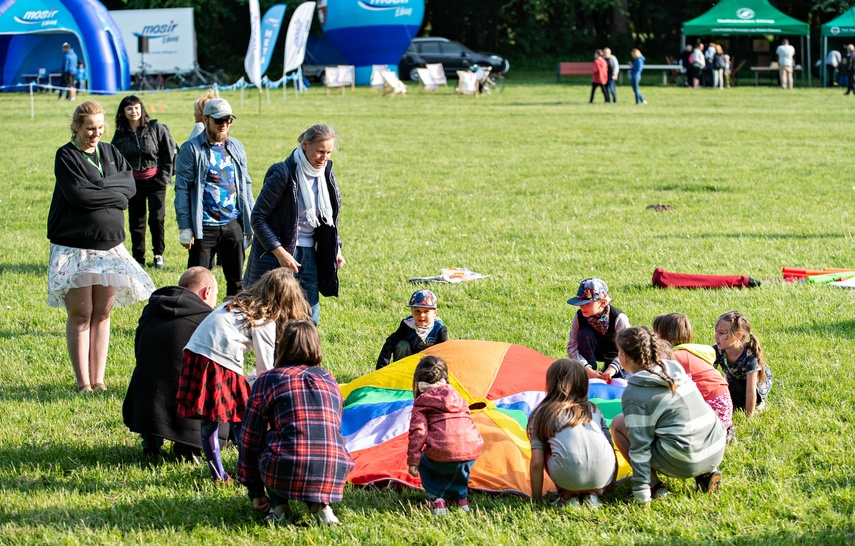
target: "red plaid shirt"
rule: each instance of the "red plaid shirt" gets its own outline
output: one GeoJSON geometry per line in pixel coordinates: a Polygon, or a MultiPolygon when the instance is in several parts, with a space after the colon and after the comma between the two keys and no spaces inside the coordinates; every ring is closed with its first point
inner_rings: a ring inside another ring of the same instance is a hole
{"type": "Polygon", "coordinates": [[[333,376],[321,367],[298,366],[276,367],[259,377],[248,400],[241,433],[238,480],[248,487],[250,497],[254,498],[263,495],[265,486],[284,498],[327,504],[341,501],[347,475],[354,465],[340,433],[342,404],[341,391],[333,376]]]}

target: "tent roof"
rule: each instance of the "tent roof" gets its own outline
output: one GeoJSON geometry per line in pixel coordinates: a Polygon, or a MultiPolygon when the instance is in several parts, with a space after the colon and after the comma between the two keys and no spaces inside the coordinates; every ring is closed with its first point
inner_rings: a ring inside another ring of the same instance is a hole
{"type": "Polygon", "coordinates": [[[682,28],[683,34],[689,36],[712,35],[765,35],[769,34],[786,35],[799,35],[810,36],[809,24],[797,20],[785,14],[774,7],[766,0],[722,0],[718,4],[705,13],[689,21],[684,22],[682,28]]]}
{"type": "Polygon", "coordinates": [[[848,36],[855,36],[855,7],[848,10],[831,21],[821,26],[821,36],[837,36],[841,37],[848,36]]]}

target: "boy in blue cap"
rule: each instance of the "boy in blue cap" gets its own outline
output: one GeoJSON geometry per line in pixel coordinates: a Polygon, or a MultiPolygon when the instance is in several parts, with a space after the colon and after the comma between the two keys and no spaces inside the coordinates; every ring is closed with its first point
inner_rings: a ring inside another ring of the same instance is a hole
{"type": "Polygon", "coordinates": [[[568,300],[566,303],[580,307],[574,316],[567,345],[567,351],[569,358],[581,361],[589,370],[589,377],[596,377],[608,380],[614,376],[621,377],[621,366],[618,360],[618,350],[615,340],[617,332],[630,326],[629,320],[624,312],[610,304],[611,300],[606,283],[598,278],[590,278],[582,281],[579,286],[575,297],[568,300]],[[604,362],[603,372],[597,372],[597,361],[604,362]]]}
{"type": "Polygon", "coordinates": [[[437,297],[431,290],[424,289],[414,292],[410,299],[409,304],[412,314],[401,321],[397,330],[387,338],[382,348],[375,369],[380,369],[388,365],[391,357],[396,361],[421,351],[436,344],[447,341],[448,337],[447,328],[437,316],[437,297]]]}

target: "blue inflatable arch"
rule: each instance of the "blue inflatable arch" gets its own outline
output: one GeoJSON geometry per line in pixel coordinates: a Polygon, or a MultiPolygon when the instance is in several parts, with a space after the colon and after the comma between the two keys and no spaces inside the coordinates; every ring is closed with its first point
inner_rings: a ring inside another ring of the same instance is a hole
{"type": "MultiPolygon", "coordinates": [[[[52,0],[48,3],[42,0],[0,0],[0,85],[6,89],[17,84],[29,83],[41,70],[47,74],[40,79],[44,83],[51,73],[61,72],[63,59],[62,44],[68,42],[86,66],[90,91],[96,94],[113,94],[130,88],[130,74],[128,56],[119,29],[104,6],[96,0],[52,0]]],[[[11,90],[24,90],[19,86],[11,90]]],[[[59,83],[55,78],[54,85],[59,83]]]]}

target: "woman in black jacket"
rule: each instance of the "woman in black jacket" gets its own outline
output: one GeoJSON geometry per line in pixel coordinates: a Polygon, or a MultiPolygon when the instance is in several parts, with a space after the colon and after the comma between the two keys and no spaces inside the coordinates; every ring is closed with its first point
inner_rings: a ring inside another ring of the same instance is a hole
{"type": "Polygon", "coordinates": [[[115,147],[100,140],[105,128],[103,108],[96,101],[85,101],[75,109],[71,126],[71,140],[57,150],[55,161],[55,186],[48,216],[47,235],[50,242],[48,304],[53,307],[65,307],[67,312],[66,339],[70,358],[76,375],[78,391],[106,390],[104,379],[110,331],[110,313],[114,304],[126,305],[147,299],[154,289],[151,279],[131,258],[124,246],[124,211],[135,190],[130,166],[115,147]]]}
{"type": "Polygon", "coordinates": [[[129,201],[128,212],[133,256],[141,265],[145,262],[146,206],[148,202],[149,214],[148,223],[151,233],[155,268],[160,269],[164,267],[165,232],[164,227],[166,187],[171,180],[175,150],[174,140],[165,126],[150,118],[143,104],[137,96],[130,95],[121,100],[116,116],[116,129],[112,142],[131,165],[136,186],[136,195],[129,201]]]}
{"type": "Polygon", "coordinates": [[[319,294],[329,297],[337,297],[339,287],[337,271],[346,264],[341,252],[341,241],[338,230],[338,218],[340,207],[340,194],[329,158],[337,143],[337,137],[333,129],[326,125],[319,124],[311,127],[298,137],[299,145],[285,161],[271,165],[265,177],[264,184],[253,209],[251,221],[254,233],[254,239],[243,281],[243,288],[247,289],[267,271],[282,267],[294,272],[312,309],[312,319],[316,325],[319,320],[319,294]]]}

